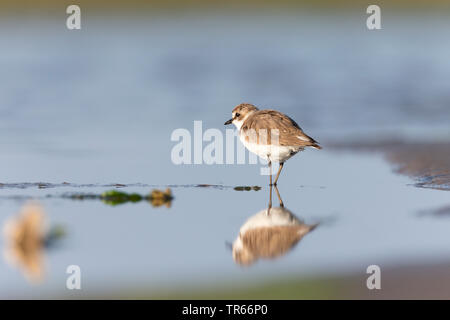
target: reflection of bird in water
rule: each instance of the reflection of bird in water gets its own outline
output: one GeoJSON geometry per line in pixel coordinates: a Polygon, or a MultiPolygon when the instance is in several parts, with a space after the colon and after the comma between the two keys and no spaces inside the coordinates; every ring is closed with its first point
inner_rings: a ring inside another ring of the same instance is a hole
{"type": "Polygon", "coordinates": [[[308,233],[314,229],[317,225],[308,225],[299,220],[292,212],[285,208],[278,191],[275,185],[275,189],[280,202],[280,207],[271,208],[271,200],[272,190],[270,190],[270,199],[268,208],[261,211],[249,218],[240,229],[239,235],[232,245],[232,252],[234,261],[241,265],[251,265],[259,259],[275,259],[285,254],[290,250],[308,233]]]}
{"type": "Polygon", "coordinates": [[[43,243],[44,233],[44,222],[45,218],[41,207],[36,204],[27,204],[22,210],[19,217],[12,218],[5,223],[4,231],[6,245],[5,250],[5,258],[11,265],[15,265],[22,269],[26,278],[33,282],[37,282],[42,280],[44,272],[43,243]]]}
{"type": "Polygon", "coordinates": [[[22,209],[18,217],[11,218],[5,223],[4,227],[5,245],[4,254],[5,260],[12,265],[20,268],[28,280],[35,283],[43,280],[45,267],[44,258],[44,247],[63,235],[61,230],[57,228],[53,229],[48,233],[46,232],[45,215],[41,206],[36,203],[27,203],[22,209]]]}

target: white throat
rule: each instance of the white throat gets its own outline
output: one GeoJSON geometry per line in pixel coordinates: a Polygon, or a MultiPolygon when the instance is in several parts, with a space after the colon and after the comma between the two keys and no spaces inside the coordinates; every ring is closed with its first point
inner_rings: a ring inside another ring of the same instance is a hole
{"type": "Polygon", "coordinates": [[[236,127],[239,131],[240,130],[244,122],[243,120],[234,120],[233,123],[236,127]]]}

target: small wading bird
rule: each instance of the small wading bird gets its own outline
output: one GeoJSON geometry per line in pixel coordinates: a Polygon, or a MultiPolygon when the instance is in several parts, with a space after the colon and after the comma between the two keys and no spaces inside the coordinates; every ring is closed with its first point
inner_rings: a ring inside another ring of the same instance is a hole
{"type": "Polygon", "coordinates": [[[311,147],[317,149],[321,149],[317,141],[305,134],[298,124],[292,119],[286,115],[276,110],[260,110],[252,104],[243,103],[235,107],[232,112],[232,119],[225,122],[225,125],[234,124],[239,131],[239,137],[244,146],[251,152],[268,161],[270,172],[270,185],[272,185],[272,162],[278,162],[280,166],[273,184],[276,185],[285,161],[300,151],[303,151],[305,147],[311,147]]]}

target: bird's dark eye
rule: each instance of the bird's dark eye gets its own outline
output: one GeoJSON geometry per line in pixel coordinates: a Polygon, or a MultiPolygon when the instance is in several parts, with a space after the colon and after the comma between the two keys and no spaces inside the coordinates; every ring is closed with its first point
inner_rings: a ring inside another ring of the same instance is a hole
{"type": "Polygon", "coordinates": [[[240,115],[241,114],[237,113],[236,112],[235,117],[240,117],[240,115]]]}

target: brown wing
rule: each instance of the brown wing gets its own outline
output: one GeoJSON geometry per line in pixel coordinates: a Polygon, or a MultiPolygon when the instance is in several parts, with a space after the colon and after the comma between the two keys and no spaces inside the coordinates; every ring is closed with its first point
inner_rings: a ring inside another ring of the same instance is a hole
{"type": "Polygon", "coordinates": [[[243,124],[241,130],[255,130],[255,133],[266,132],[268,138],[258,143],[263,143],[266,141],[271,144],[271,129],[278,129],[278,134],[279,144],[283,146],[294,146],[303,147],[310,146],[319,149],[321,149],[317,141],[305,134],[297,123],[292,119],[286,115],[275,110],[260,110],[250,115],[243,124]]]}
{"type": "Polygon", "coordinates": [[[275,258],[284,254],[297,244],[305,235],[316,227],[304,224],[300,225],[265,227],[257,228],[248,230],[242,237],[243,244],[246,249],[250,251],[255,258],[275,258]]]}

